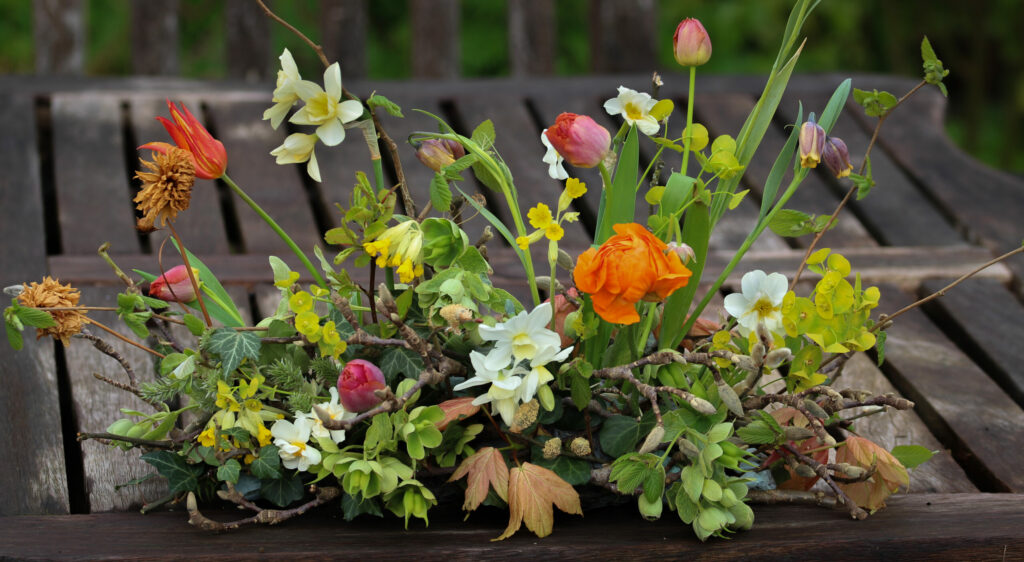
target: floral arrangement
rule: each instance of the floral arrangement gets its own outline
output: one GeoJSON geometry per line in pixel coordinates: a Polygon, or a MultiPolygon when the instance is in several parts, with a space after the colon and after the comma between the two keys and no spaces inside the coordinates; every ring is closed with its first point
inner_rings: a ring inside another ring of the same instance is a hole
{"type": "MultiPolygon", "coordinates": [[[[486,504],[510,512],[503,540],[525,525],[540,537],[552,533],[553,509],[582,515],[579,488],[589,487],[632,504],[649,520],[671,510],[702,540],[751,527],[754,501],[809,501],[836,506],[858,519],[883,506],[886,497],[909,484],[908,470],[932,454],[912,444],[889,451],[854,433],[857,417],[913,407],[911,401],[834,387],[852,353],[873,349],[884,360],[885,329],[899,313],[874,318],[880,290],[864,286],[847,258],[814,245],[837,216],[814,218],[784,207],[810,170],[823,164],[861,198],[873,187],[869,161],[855,174],[844,142],[828,134],[852,88],[847,79],[817,116],[801,112],[764,185],[759,221],[719,277],[704,278],[709,238],[717,222],[746,196],[736,188],[777,107],[801,51],[797,36],[814,3],[798,0],[763,93],[740,132],[714,138],[692,118],[696,69],[712,56],[710,36],[696,19],[681,21],[673,39],[676,60],[689,72],[690,95],[681,125],[673,125],[674,104],[621,86],[603,107],[624,122],[614,135],[589,116],[563,113],[541,135],[542,165],[565,186],[557,198],[524,210],[488,120],[464,137],[438,118],[438,131],[414,134],[409,140],[419,161],[434,171],[429,203],[417,213],[401,171],[401,154],[376,117],[380,110],[401,118],[402,110],[380,94],[361,99],[343,88],[339,66],[324,59],[323,85],[304,78],[286,49],[266,119],[275,130],[286,120],[300,128],[271,153],[279,164],[304,164],[311,179],[321,180],[315,149],[339,147],[355,127],[368,142],[372,172],[358,174],[338,225],[324,234],[332,256],[315,247],[313,260],[228,176],[226,151],[185,107],[168,102],[172,119],[159,118],[174,141],[143,144],[153,154],[137,175],[140,230],[167,229],[184,263],[157,274],[127,275],[101,250],[126,286],[115,311],[143,343],[124,337],[90,317],[76,289],[49,278],[7,290],[16,296],[4,315],[8,339],[17,349],[26,325],[67,345],[80,338],[121,361],[129,382],[100,377],[151,404],[153,412],[126,411],[102,433],[82,434],[125,449],[138,448],[169,485],[168,501],[186,501],[192,524],[217,531],[252,523],[277,523],[328,502],[339,502],[346,520],[364,514],[424,520],[447,490],[461,495],[467,512],[486,504]],[[297,272],[282,257],[268,257],[281,302],[274,314],[249,327],[212,270],[188,250],[173,227],[177,215],[187,210],[195,178],[221,180],[288,244],[300,266],[297,272]],[[796,276],[750,270],[724,302],[725,321],[700,316],[754,241],[767,228],[784,235],[816,235],[796,276]],[[460,226],[466,214],[480,215],[521,260],[530,294],[522,301],[490,281],[485,237],[473,243],[460,226]],[[560,248],[564,224],[579,220],[573,203],[597,183],[601,202],[592,248],[574,257],[560,248]],[[139,384],[131,367],[93,328],[129,341],[158,357],[156,382],[139,384]],[[458,186],[470,173],[506,204],[514,224],[506,224],[458,186]],[[197,501],[215,496],[253,511],[252,516],[224,524],[203,516],[197,501]],[[378,139],[391,153],[399,185],[384,185],[378,139]],[[682,168],[663,176],[659,158],[665,150],[682,153],[682,168]],[[658,152],[648,168],[640,169],[639,143],[652,142],[658,152]],[[356,284],[347,272],[369,268],[370,286],[356,284]],[[634,201],[642,188],[651,213],[641,217],[634,201]],[[805,267],[818,276],[813,286],[797,284],[805,267]],[[570,177],[563,163],[582,173],[596,167],[594,177],[570,177]],[[831,496],[807,493],[818,482],[831,496]]],[[[854,97],[880,124],[915,89],[900,98],[886,92],[853,90],[854,97]]],[[[924,40],[924,84],[942,85],[946,70],[924,40]]]]}

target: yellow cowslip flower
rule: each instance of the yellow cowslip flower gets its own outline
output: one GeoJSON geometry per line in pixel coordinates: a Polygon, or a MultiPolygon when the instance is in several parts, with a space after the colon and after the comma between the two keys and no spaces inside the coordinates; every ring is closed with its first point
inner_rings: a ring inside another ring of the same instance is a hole
{"type": "Polygon", "coordinates": [[[553,241],[561,240],[564,235],[564,230],[558,223],[552,222],[544,229],[545,236],[549,239],[553,241]]]}
{"type": "Polygon", "coordinates": [[[215,405],[222,409],[225,409],[232,412],[236,412],[240,411],[241,407],[234,395],[232,388],[222,381],[217,382],[218,390],[215,405]]]}
{"type": "Polygon", "coordinates": [[[258,427],[258,432],[256,436],[258,442],[261,447],[268,445],[272,442],[272,435],[270,430],[266,428],[264,424],[260,423],[258,427]]]}
{"type": "Polygon", "coordinates": [[[372,257],[377,256],[376,263],[378,267],[397,267],[401,283],[411,283],[415,278],[423,276],[423,258],[422,254],[423,234],[415,220],[407,220],[384,231],[373,241],[365,242],[363,246],[367,254],[372,257]]]}
{"type": "Polygon", "coordinates": [[[216,429],[215,425],[211,424],[206,427],[207,428],[196,437],[197,442],[202,446],[207,447],[214,447],[216,440],[216,429]]]}
{"type": "Polygon", "coordinates": [[[542,203],[538,203],[537,205],[529,210],[527,215],[530,225],[537,229],[545,229],[554,221],[549,207],[542,203]]]}
{"type": "Polygon", "coordinates": [[[566,183],[565,188],[559,197],[558,206],[558,212],[561,213],[570,207],[571,201],[580,197],[587,192],[586,185],[577,178],[569,178],[566,183]]]}
{"type": "Polygon", "coordinates": [[[529,245],[537,241],[544,236],[544,230],[536,230],[528,235],[517,237],[516,242],[520,249],[524,250],[528,249],[529,245]]]}

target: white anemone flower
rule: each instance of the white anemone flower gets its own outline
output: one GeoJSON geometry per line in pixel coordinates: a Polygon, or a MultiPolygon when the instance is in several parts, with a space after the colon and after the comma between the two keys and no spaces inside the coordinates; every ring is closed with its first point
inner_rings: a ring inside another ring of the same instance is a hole
{"type": "Polygon", "coordinates": [[[300,100],[296,87],[302,80],[296,64],[289,50],[285,48],[280,58],[281,68],[278,72],[276,85],[272,100],[276,104],[263,113],[263,120],[269,119],[273,129],[277,129],[292,106],[300,100]]]}
{"type": "Polygon", "coordinates": [[[271,434],[275,438],[274,443],[279,449],[279,455],[282,460],[282,464],[287,468],[306,472],[310,466],[320,463],[321,455],[319,451],[308,444],[312,426],[312,420],[299,416],[294,423],[284,420],[277,421],[271,428],[271,434]]]}
{"type": "Polygon", "coordinates": [[[523,383],[523,379],[513,373],[513,369],[505,367],[497,369],[492,369],[487,366],[487,359],[483,354],[474,351],[469,355],[476,375],[453,387],[456,391],[484,384],[489,384],[487,392],[476,397],[472,403],[476,405],[491,403],[493,408],[500,414],[506,425],[511,425],[518,404],[517,395],[523,383]]]}
{"type": "Polygon", "coordinates": [[[546,152],[541,161],[549,165],[548,172],[550,177],[557,180],[564,180],[568,178],[568,174],[563,165],[564,159],[554,148],[551,144],[546,135],[547,128],[543,130],[540,136],[542,143],[546,148],[546,152]]]}
{"type": "Polygon", "coordinates": [[[363,109],[362,104],[356,100],[341,101],[342,91],[341,73],[338,63],[334,63],[324,71],[325,90],[311,82],[303,81],[295,86],[298,94],[306,105],[291,117],[290,122],[302,125],[317,125],[316,134],[327,146],[335,146],[343,141],[345,137],[344,124],[353,121],[362,115],[363,109]]]}
{"type": "Polygon", "coordinates": [[[286,138],[283,144],[271,151],[271,155],[276,156],[276,164],[290,164],[307,162],[307,172],[311,178],[318,182],[322,181],[314,150],[318,138],[316,134],[293,133],[286,138]]]}
{"type": "Polygon", "coordinates": [[[781,306],[788,289],[787,277],[779,273],[766,274],[763,270],[755,270],[747,273],[742,277],[741,284],[742,292],[728,295],[724,300],[724,307],[728,313],[737,319],[741,334],[745,336],[756,329],[759,324],[764,324],[769,332],[781,336],[785,334],[782,322],[781,306]]]}
{"type": "Polygon", "coordinates": [[[561,339],[557,333],[547,328],[552,318],[552,309],[550,301],[539,305],[528,314],[524,311],[504,322],[492,327],[480,324],[479,332],[482,339],[496,342],[494,349],[488,353],[485,361],[488,369],[494,371],[508,366],[510,362],[518,363],[523,360],[532,360],[536,357],[549,352],[549,347],[557,353],[560,347],[561,339]]]}
{"type": "MultiPolygon", "coordinates": [[[[325,427],[323,422],[314,410],[310,412],[300,414],[302,417],[310,419],[312,423],[311,429],[311,433],[314,438],[330,438],[334,443],[339,444],[345,440],[345,430],[330,430],[325,427]]],[[[348,412],[339,402],[339,396],[337,388],[332,386],[329,390],[331,396],[331,400],[318,405],[322,411],[326,412],[332,421],[342,421],[354,418],[357,414],[354,412],[348,412]]]]}
{"type": "Polygon", "coordinates": [[[638,92],[620,85],[617,97],[609,99],[604,103],[604,108],[609,115],[622,115],[626,123],[637,126],[640,131],[649,136],[656,134],[660,128],[659,121],[649,113],[657,102],[649,94],[638,92]]]}

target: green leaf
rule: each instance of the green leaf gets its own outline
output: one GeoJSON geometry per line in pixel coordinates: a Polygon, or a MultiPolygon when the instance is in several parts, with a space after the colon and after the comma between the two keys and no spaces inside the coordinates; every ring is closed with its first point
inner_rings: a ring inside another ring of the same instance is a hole
{"type": "Polygon", "coordinates": [[[191,334],[198,337],[202,335],[206,330],[206,326],[202,320],[191,314],[186,314],[183,318],[184,324],[191,334]]]}
{"type": "MultiPolygon", "coordinates": [[[[212,298],[207,298],[206,303],[209,314],[228,327],[240,327],[244,325],[241,314],[226,291],[212,271],[197,257],[186,249],[190,265],[200,271],[199,280],[203,286],[203,291],[212,294],[212,298]]],[[[192,308],[197,309],[197,303],[188,303],[192,308]]],[[[171,241],[180,252],[176,240],[172,239],[171,241]]]]}
{"type": "Polygon", "coordinates": [[[618,457],[633,451],[643,434],[639,423],[633,418],[620,415],[614,415],[605,420],[599,434],[599,442],[604,453],[611,457],[618,457]]]}
{"type": "Polygon", "coordinates": [[[254,361],[258,359],[261,345],[259,336],[247,331],[242,332],[227,328],[222,328],[213,331],[205,343],[205,350],[216,354],[220,357],[222,366],[222,373],[226,376],[237,368],[245,358],[254,361]]]}
{"type": "Polygon", "coordinates": [[[876,334],[876,340],[875,347],[877,354],[877,365],[881,367],[885,358],[885,346],[887,338],[887,333],[884,331],[878,331],[876,334]]]}
{"type": "Polygon", "coordinates": [[[553,459],[544,459],[540,447],[534,447],[534,451],[532,463],[553,471],[561,478],[571,485],[583,485],[589,483],[591,476],[591,466],[589,461],[574,458],[562,455],[553,459]]]}
{"type": "Polygon", "coordinates": [[[909,469],[917,467],[932,458],[937,451],[932,451],[922,446],[916,445],[904,445],[894,447],[890,453],[905,467],[909,469]]]}
{"type": "Polygon", "coordinates": [[[684,151],[684,147],[669,139],[662,138],[658,137],[651,137],[652,141],[659,145],[674,151],[681,153],[684,151]]]}
{"type": "Polygon", "coordinates": [[[366,101],[367,105],[372,108],[380,107],[392,116],[400,118],[404,117],[399,106],[384,96],[377,94],[372,94],[366,101]]]}
{"type": "Polygon", "coordinates": [[[448,182],[444,175],[436,172],[430,184],[430,200],[433,206],[438,210],[442,212],[446,212],[450,210],[452,195],[448,182]]]}
{"type": "Polygon", "coordinates": [[[636,187],[639,170],[639,146],[638,133],[635,126],[631,126],[622,148],[610,189],[606,190],[599,209],[597,232],[594,240],[595,244],[601,244],[611,236],[613,231],[613,224],[634,223],[636,187]]]}
{"type": "Polygon", "coordinates": [[[204,469],[200,466],[189,464],[185,458],[173,452],[167,451],[155,451],[141,455],[141,459],[155,467],[160,474],[167,479],[170,493],[175,494],[183,492],[196,490],[198,486],[198,477],[202,475],[204,469]]]}
{"type": "Polygon", "coordinates": [[[261,486],[261,495],[279,507],[285,507],[295,501],[302,499],[304,492],[304,488],[301,477],[297,474],[287,477],[262,481],[261,486]]]}
{"type": "Polygon", "coordinates": [[[350,521],[359,515],[366,514],[383,517],[383,514],[379,502],[376,498],[371,498],[367,499],[350,495],[344,492],[341,502],[343,516],[346,521],[350,521]]]}
{"type": "Polygon", "coordinates": [[[146,321],[153,315],[149,312],[134,312],[122,316],[122,320],[128,328],[132,330],[138,337],[143,338],[148,337],[150,333],[148,328],[146,325],[146,321]]]}
{"type": "Polygon", "coordinates": [[[217,472],[217,479],[224,482],[237,483],[240,475],[241,466],[237,460],[232,458],[227,460],[224,464],[218,467],[217,472]]]}
{"type": "Polygon", "coordinates": [[[762,220],[775,205],[776,198],[784,175],[793,159],[797,148],[800,128],[803,118],[803,111],[802,102],[798,106],[797,115],[790,134],[785,145],[778,155],[765,182],[765,186],[758,219],[762,220]]]}
{"type": "Polygon", "coordinates": [[[256,458],[249,467],[252,474],[262,480],[281,478],[279,448],[273,444],[269,444],[261,448],[256,458]]]}
{"type": "Polygon", "coordinates": [[[773,429],[768,424],[760,420],[758,420],[736,430],[736,435],[747,444],[753,445],[766,444],[775,442],[777,435],[773,429]]]}
{"type": "Polygon", "coordinates": [[[589,380],[578,373],[574,372],[571,375],[571,397],[573,402],[577,409],[581,411],[589,404],[591,397],[591,393],[589,384],[589,380]]]}
{"type": "Polygon", "coordinates": [[[775,233],[780,236],[787,237],[795,237],[800,236],[814,232],[815,227],[815,223],[812,217],[805,213],[791,209],[780,209],[771,220],[768,226],[775,233]]]}
{"type": "Polygon", "coordinates": [[[423,370],[423,365],[422,358],[416,353],[408,349],[395,347],[390,347],[383,353],[379,362],[379,366],[389,384],[404,377],[407,378],[416,379],[423,370]]]}
{"type": "MultiPolygon", "coordinates": [[[[478,160],[472,164],[472,169],[475,176],[482,184],[490,189],[501,193],[503,189],[502,186],[502,182],[496,177],[491,169],[481,161],[478,160]]],[[[498,165],[503,168],[503,171],[507,169],[499,161],[498,165]]]]}
{"type": "Polygon", "coordinates": [[[24,324],[29,326],[43,329],[56,326],[56,323],[52,316],[49,312],[29,307],[22,307],[20,306],[14,309],[16,315],[24,324]]]}
{"type": "Polygon", "coordinates": [[[456,185],[456,189],[466,198],[467,202],[491,224],[505,239],[514,250],[518,253],[523,253],[517,246],[515,238],[501,220],[456,185]]]}
{"type": "Polygon", "coordinates": [[[496,136],[495,129],[492,121],[488,119],[484,121],[474,129],[471,136],[471,140],[478,145],[480,149],[485,151],[493,146],[496,136]]]}
{"type": "Polygon", "coordinates": [[[9,343],[13,349],[17,351],[22,349],[24,344],[22,335],[19,329],[5,317],[5,323],[4,321],[6,335],[9,343]]]}

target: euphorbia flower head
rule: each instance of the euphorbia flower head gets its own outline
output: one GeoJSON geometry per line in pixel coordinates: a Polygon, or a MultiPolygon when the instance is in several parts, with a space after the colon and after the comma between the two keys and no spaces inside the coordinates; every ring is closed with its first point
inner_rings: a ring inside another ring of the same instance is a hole
{"type": "MultiPolygon", "coordinates": [[[[196,299],[196,293],[192,285],[185,265],[178,265],[168,270],[150,284],[149,295],[168,302],[189,302],[196,299]]],[[[192,272],[198,281],[199,272],[195,267],[192,272]]]]}
{"type": "Polygon", "coordinates": [[[824,149],[826,134],[822,127],[815,122],[812,115],[811,119],[802,124],[799,136],[799,151],[801,167],[806,168],[815,168],[821,160],[821,156],[824,149]]]}
{"type": "Polygon", "coordinates": [[[356,359],[347,362],[339,377],[337,385],[340,401],[347,412],[363,412],[379,404],[383,400],[376,395],[374,391],[386,388],[385,378],[381,370],[375,365],[366,360],[356,359]]]}
{"type": "Polygon", "coordinates": [[[677,62],[683,66],[699,66],[705,64],[710,58],[712,51],[712,45],[706,30],[699,20],[692,18],[686,18],[678,25],[673,38],[674,56],[677,62]]]}
{"type": "Polygon", "coordinates": [[[610,133],[588,116],[571,113],[562,113],[556,119],[555,124],[546,130],[547,139],[558,153],[573,166],[584,168],[596,167],[603,159],[609,150],[611,141],[610,133]]]}
{"type": "MultiPolygon", "coordinates": [[[[217,179],[224,175],[227,164],[227,155],[224,146],[209,133],[187,108],[182,102],[180,111],[168,98],[167,103],[174,122],[162,117],[157,117],[174,141],[177,147],[189,151],[195,170],[195,176],[204,179],[217,179]]],[[[138,147],[142,149],[150,149],[166,154],[172,145],[162,142],[151,142],[138,147]]]]}

